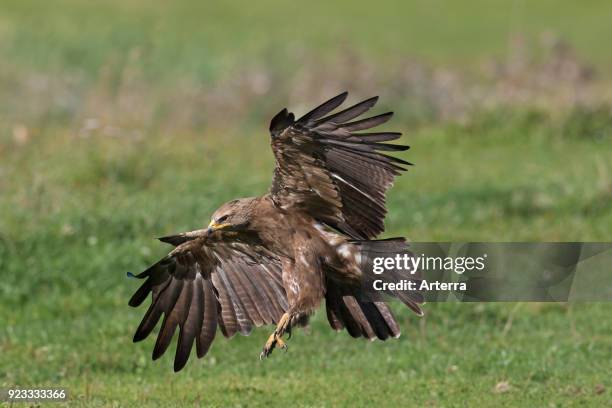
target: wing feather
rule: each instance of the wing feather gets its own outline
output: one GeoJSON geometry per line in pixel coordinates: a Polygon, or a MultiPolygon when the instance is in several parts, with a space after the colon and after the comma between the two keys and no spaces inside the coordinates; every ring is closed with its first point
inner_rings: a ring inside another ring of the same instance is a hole
{"type": "Polygon", "coordinates": [[[343,124],[338,128],[350,132],[363,130],[378,126],[390,120],[393,115],[393,112],[388,112],[383,114],[353,122],[343,124]]]}
{"type": "Polygon", "coordinates": [[[213,283],[219,292],[220,293],[225,293],[225,295],[231,304],[232,308],[228,310],[233,311],[233,316],[237,325],[238,332],[243,335],[248,335],[252,330],[252,326],[246,314],[240,298],[239,297],[229,279],[225,270],[224,271],[223,266],[213,275],[219,277],[218,281],[213,279],[213,283]]]}
{"type": "Polygon", "coordinates": [[[147,338],[162,317],[162,321],[152,354],[154,360],[162,356],[168,348],[178,327],[179,334],[174,362],[174,370],[179,371],[186,365],[195,341],[197,357],[201,358],[207,353],[214,339],[218,326],[227,338],[238,332],[246,336],[254,327],[277,322],[288,307],[281,276],[280,261],[272,255],[242,243],[207,243],[201,238],[180,243],[168,256],[135,277],[145,280],[131,298],[129,304],[134,307],[139,306],[150,293],[152,301],[134,336],[134,342],[147,338]]]}
{"type": "Polygon", "coordinates": [[[209,280],[200,279],[203,293],[204,310],[203,313],[202,326],[199,335],[196,339],[196,349],[198,358],[202,358],[208,351],[216,335],[217,323],[217,315],[218,305],[212,284],[209,280]]]}
{"type": "Polygon", "coordinates": [[[239,263],[234,263],[232,264],[225,264],[223,267],[223,271],[226,277],[226,282],[233,292],[235,301],[242,314],[242,318],[246,323],[246,327],[248,328],[248,332],[244,332],[241,334],[248,334],[253,326],[259,326],[263,325],[263,320],[258,312],[253,299],[251,299],[250,294],[243,284],[241,274],[236,269],[239,263]]]}
{"type": "Polygon", "coordinates": [[[241,263],[237,266],[241,269],[239,274],[244,281],[245,279],[244,286],[249,287],[253,287],[257,290],[251,293],[256,293],[260,296],[254,299],[252,294],[250,295],[252,303],[263,320],[263,324],[273,324],[274,322],[275,311],[272,310],[274,300],[270,298],[267,290],[261,281],[261,277],[256,276],[252,276],[248,272],[245,265],[241,263]]]}
{"type": "Polygon", "coordinates": [[[390,112],[362,119],[356,119],[377,104],[378,97],[373,97],[326,117],[346,99],[348,93],[342,93],[317,107],[296,121],[293,114],[284,109],[271,122],[272,149],[276,159],[276,168],[270,193],[274,202],[282,208],[291,208],[306,212],[317,220],[355,239],[372,239],[384,230],[383,222],[386,212],[386,192],[393,184],[395,177],[406,170],[407,161],[380,152],[397,152],[407,150],[408,146],[385,143],[400,138],[401,132],[387,132],[355,133],[384,124],[394,115],[390,112]]]}
{"type": "Polygon", "coordinates": [[[309,121],[318,119],[323,116],[329,113],[335,109],[343,103],[346,99],[348,95],[348,92],[343,92],[320,105],[313,109],[298,120],[298,122],[306,123],[309,121]]]}
{"type": "Polygon", "coordinates": [[[160,332],[159,332],[155,346],[153,350],[152,357],[153,361],[157,359],[165,352],[171,341],[176,329],[180,322],[185,320],[192,294],[191,285],[187,284],[182,280],[175,280],[179,283],[175,287],[178,292],[178,296],[174,304],[169,303],[168,308],[166,309],[160,332]]]}
{"type": "Polygon", "coordinates": [[[204,308],[203,301],[203,292],[201,288],[201,278],[197,277],[192,281],[185,283],[191,286],[191,299],[185,320],[180,324],[179,337],[176,350],[174,364],[174,371],[177,372],[181,370],[188,361],[195,338],[200,334],[203,319],[202,316],[204,308]]]}
{"type": "Polygon", "coordinates": [[[222,334],[227,338],[231,338],[238,332],[239,328],[235,309],[232,301],[219,274],[214,274],[211,281],[216,291],[217,297],[219,303],[218,314],[219,323],[222,334]]]}
{"type": "Polygon", "coordinates": [[[378,100],[378,96],[373,97],[358,103],[350,107],[335,114],[329,116],[318,122],[319,123],[330,122],[339,123],[343,123],[353,119],[359,116],[367,111],[375,105],[378,100]]]}

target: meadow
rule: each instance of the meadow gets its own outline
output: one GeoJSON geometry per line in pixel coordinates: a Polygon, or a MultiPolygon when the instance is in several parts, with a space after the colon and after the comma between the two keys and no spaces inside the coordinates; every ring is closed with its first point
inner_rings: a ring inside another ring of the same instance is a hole
{"type": "Polygon", "coordinates": [[[250,6],[233,0],[221,6],[190,1],[173,4],[135,0],[94,3],[71,0],[48,2],[6,0],[0,8],[0,388],[55,386],[69,389],[68,406],[260,406],[264,405],[333,406],[604,406],[612,404],[612,303],[549,303],[428,304],[422,319],[395,304],[403,333],[399,340],[369,343],[329,329],[324,313],[317,314],[308,330],[294,333],[287,353],[276,353],[262,363],[258,357],[269,328],[256,329],[250,337],[217,338],[205,359],[192,358],[180,374],[172,373],[172,352],[152,363],[152,339],[133,345],[131,338],[145,310],[128,308],[127,301],[139,282],[126,279],[126,271],[139,272],[169,250],[154,237],[205,226],[213,209],[231,198],[260,194],[268,189],[274,164],[267,132],[268,121],[283,106],[301,114],[310,106],[347,88],[352,102],[379,93],[381,111],[393,109],[397,115],[385,128],[404,132],[403,141],[413,148],[400,156],[414,164],[389,192],[386,236],[405,236],[415,241],[610,241],[612,226],[612,55],[608,51],[610,3],[604,1],[568,2],[435,1],[285,4],[268,0],[250,6]]]}

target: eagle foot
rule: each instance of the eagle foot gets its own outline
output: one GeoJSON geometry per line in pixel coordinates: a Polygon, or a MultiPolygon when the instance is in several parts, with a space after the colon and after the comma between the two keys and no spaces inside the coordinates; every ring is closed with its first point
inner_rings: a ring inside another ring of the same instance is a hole
{"type": "Polygon", "coordinates": [[[277,346],[287,351],[288,347],[287,345],[276,332],[272,333],[266,342],[260,355],[260,360],[266,358],[271,355],[272,352],[277,346]]]}
{"type": "Polygon", "coordinates": [[[260,355],[260,359],[267,358],[277,346],[286,351],[287,351],[288,347],[286,343],[281,338],[285,333],[289,333],[289,338],[291,335],[291,327],[290,323],[291,319],[289,314],[285,313],[281,318],[276,328],[272,334],[271,334],[266,342],[260,355]]]}

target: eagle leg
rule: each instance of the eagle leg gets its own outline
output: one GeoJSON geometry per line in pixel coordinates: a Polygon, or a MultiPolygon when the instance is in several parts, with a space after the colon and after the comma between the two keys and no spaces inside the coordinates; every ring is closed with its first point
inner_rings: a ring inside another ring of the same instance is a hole
{"type": "Polygon", "coordinates": [[[284,313],[281,318],[276,328],[272,334],[271,334],[266,342],[260,355],[260,359],[267,358],[272,352],[276,346],[278,346],[286,351],[288,348],[287,344],[282,340],[282,336],[287,332],[291,333],[290,332],[290,326],[291,318],[288,313],[284,313]]]}

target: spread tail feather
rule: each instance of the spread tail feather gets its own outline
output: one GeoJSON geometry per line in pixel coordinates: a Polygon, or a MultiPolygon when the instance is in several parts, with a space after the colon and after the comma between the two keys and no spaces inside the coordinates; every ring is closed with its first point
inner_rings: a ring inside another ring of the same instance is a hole
{"type": "MultiPolygon", "coordinates": [[[[326,308],[328,320],[332,328],[339,331],[345,328],[352,337],[365,337],[371,340],[378,338],[384,341],[390,337],[399,337],[400,329],[390,309],[386,303],[381,301],[369,301],[364,299],[362,288],[349,287],[342,283],[328,278],[326,297],[326,308]]],[[[394,256],[399,253],[407,253],[407,246],[404,238],[391,238],[391,239],[367,241],[352,241],[352,243],[359,246],[362,256],[394,256]]],[[[420,306],[425,301],[420,293],[401,291],[395,291],[385,293],[398,299],[421,317],[423,312],[420,306]]],[[[418,279],[418,275],[406,275],[406,271],[393,270],[388,272],[391,279],[418,279]]]]}
{"type": "Polygon", "coordinates": [[[397,338],[400,334],[400,329],[389,307],[383,302],[369,302],[363,301],[352,295],[342,294],[344,292],[336,282],[330,281],[328,284],[326,296],[326,307],[328,320],[332,328],[339,331],[345,328],[352,337],[365,337],[371,340],[378,339],[385,340],[391,337],[397,338]]]}

